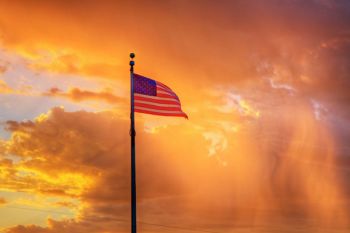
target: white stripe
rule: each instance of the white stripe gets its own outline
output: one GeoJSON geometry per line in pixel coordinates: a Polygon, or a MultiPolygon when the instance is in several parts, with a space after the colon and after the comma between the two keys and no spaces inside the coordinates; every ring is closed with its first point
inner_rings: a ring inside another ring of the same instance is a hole
{"type": "Polygon", "coordinates": [[[135,104],[140,103],[152,105],[156,106],[165,107],[182,107],[178,104],[162,104],[146,101],[138,100],[134,100],[134,102],[135,104]]]}
{"type": "Polygon", "coordinates": [[[178,114],[185,114],[181,111],[172,111],[158,110],[147,108],[135,106],[135,110],[143,110],[153,112],[163,113],[178,114]]]}
{"type": "Polygon", "coordinates": [[[153,96],[145,95],[137,93],[134,93],[134,96],[136,96],[152,99],[159,100],[163,100],[172,101],[178,103],[180,103],[177,99],[165,97],[161,97],[153,96]]]}

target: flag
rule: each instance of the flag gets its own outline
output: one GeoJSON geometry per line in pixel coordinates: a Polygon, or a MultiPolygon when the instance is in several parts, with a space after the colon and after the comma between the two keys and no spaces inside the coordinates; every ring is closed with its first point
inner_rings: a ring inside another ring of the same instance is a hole
{"type": "Polygon", "coordinates": [[[188,116],[182,110],[180,101],[177,95],[167,86],[162,83],[143,76],[137,74],[133,74],[134,82],[134,111],[136,112],[156,115],[167,116],[173,116],[184,117],[188,120],[188,116]]]}

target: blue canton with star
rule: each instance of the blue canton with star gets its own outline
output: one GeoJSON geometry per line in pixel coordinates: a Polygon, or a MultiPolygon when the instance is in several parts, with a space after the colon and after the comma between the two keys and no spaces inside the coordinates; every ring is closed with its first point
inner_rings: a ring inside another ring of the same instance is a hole
{"type": "Polygon", "coordinates": [[[135,93],[152,96],[156,96],[157,94],[157,88],[156,81],[153,80],[142,76],[140,75],[134,74],[134,93],[135,93]]]}

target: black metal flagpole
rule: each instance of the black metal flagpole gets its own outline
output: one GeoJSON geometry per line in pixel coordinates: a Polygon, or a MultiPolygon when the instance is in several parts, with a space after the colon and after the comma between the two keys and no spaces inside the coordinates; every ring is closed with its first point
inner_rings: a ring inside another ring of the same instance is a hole
{"type": "Polygon", "coordinates": [[[136,211],[136,168],[135,147],[135,137],[136,135],[134,117],[134,77],[133,79],[134,67],[135,63],[132,58],[136,57],[134,53],[130,53],[130,57],[131,59],[129,65],[130,63],[130,92],[131,90],[130,97],[131,109],[130,116],[131,124],[130,128],[131,144],[131,233],[135,233],[137,232],[136,211]]]}

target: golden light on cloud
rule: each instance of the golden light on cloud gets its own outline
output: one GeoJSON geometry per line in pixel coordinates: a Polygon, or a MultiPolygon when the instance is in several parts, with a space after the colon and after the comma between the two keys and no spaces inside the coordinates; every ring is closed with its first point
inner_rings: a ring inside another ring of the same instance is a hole
{"type": "Polygon", "coordinates": [[[255,118],[259,118],[260,114],[260,112],[254,109],[250,106],[249,105],[246,101],[242,100],[240,100],[239,103],[240,108],[241,108],[244,115],[253,117],[255,118]]]}
{"type": "Polygon", "coordinates": [[[91,186],[93,182],[93,178],[83,174],[77,173],[67,172],[63,173],[59,173],[52,176],[39,170],[31,169],[21,165],[15,167],[16,175],[19,179],[24,178],[22,179],[34,180],[34,185],[36,179],[40,186],[44,186],[46,188],[39,188],[39,190],[43,192],[47,191],[64,189],[64,195],[75,197],[79,197],[91,186]],[[51,189],[48,187],[52,187],[51,189]]]}

